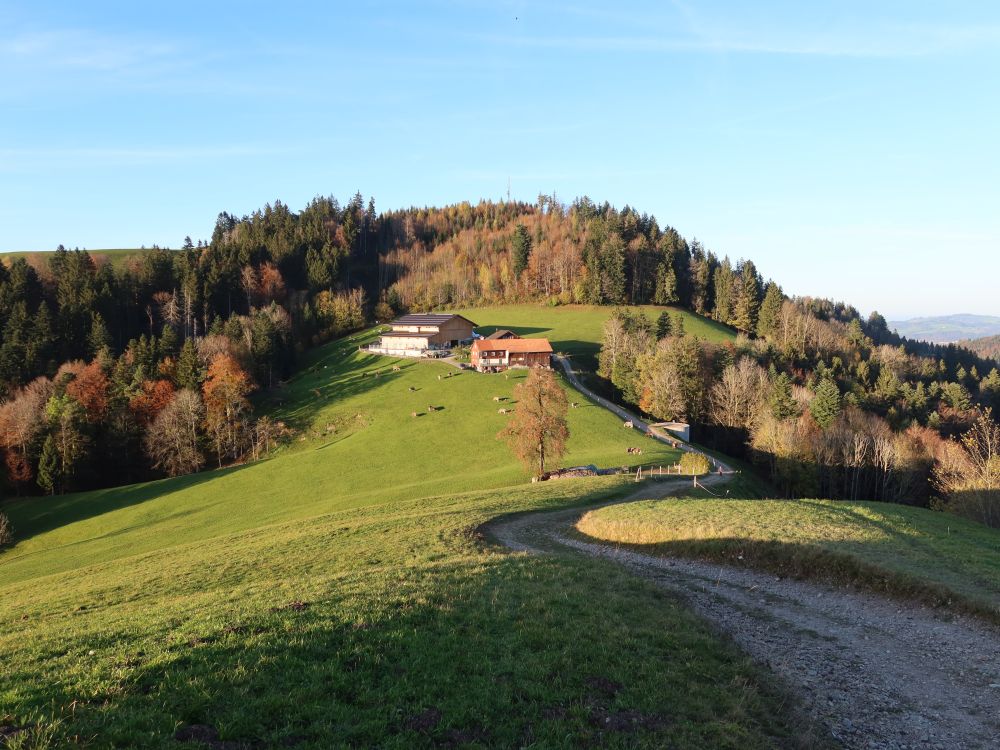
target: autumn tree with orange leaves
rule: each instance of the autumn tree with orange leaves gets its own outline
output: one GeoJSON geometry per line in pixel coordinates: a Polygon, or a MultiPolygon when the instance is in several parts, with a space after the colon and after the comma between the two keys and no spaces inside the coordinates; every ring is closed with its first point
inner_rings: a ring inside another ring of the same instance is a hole
{"type": "Polygon", "coordinates": [[[526,381],[514,387],[514,394],[517,405],[513,416],[507,427],[499,433],[498,437],[506,441],[514,453],[529,471],[537,467],[539,477],[545,472],[546,461],[560,459],[564,454],[569,432],[567,421],[568,406],[565,393],[550,370],[532,369],[526,381]]]}
{"type": "Polygon", "coordinates": [[[225,460],[237,460],[243,455],[246,433],[246,418],[250,410],[250,405],[246,397],[253,390],[249,376],[231,355],[222,353],[216,356],[209,365],[207,377],[202,387],[206,416],[205,421],[207,430],[213,442],[220,468],[225,460]]]}

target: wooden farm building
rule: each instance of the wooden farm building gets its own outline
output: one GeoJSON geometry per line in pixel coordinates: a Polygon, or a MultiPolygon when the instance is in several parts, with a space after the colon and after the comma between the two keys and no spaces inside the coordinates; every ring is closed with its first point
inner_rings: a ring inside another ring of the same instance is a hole
{"type": "Polygon", "coordinates": [[[436,356],[438,352],[444,352],[454,347],[472,340],[475,324],[462,316],[454,314],[419,313],[401,316],[390,323],[391,331],[382,334],[379,344],[369,347],[370,351],[391,356],[436,356]]]}
{"type": "Polygon", "coordinates": [[[480,372],[497,372],[513,367],[549,367],[553,350],[549,341],[541,338],[531,339],[514,338],[502,339],[477,339],[473,344],[471,350],[471,365],[480,372]]]}
{"type": "Polygon", "coordinates": [[[507,329],[498,329],[484,338],[487,340],[497,340],[514,339],[521,338],[515,333],[507,329]]]}

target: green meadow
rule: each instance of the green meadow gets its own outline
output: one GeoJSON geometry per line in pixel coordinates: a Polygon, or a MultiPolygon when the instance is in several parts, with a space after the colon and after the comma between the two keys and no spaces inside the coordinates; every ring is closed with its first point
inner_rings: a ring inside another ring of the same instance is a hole
{"type": "MultiPolygon", "coordinates": [[[[577,305],[556,306],[527,304],[455,310],[479,325],[479,332],[487,334],[499,328],[509,329],[524,337],[545,337],[551,341],[554,351],[571,355],[576,366],[586,370],[596,370],[604,324],[611,312],[607,306],[577,305]]],[[[735,340],[735,332],[727,326],[682,309],[647,305],[629,307],[630,312],[642,311],[654,324],[661,311],[665,310],[684,319],[685,332],[716,343],[735,340]]]]}
{"type": "MultiPolygon", "coordinates": [[[[0,555],[0,727],[25,729],[10,746],[175,747],[580,747],[761,747],[810,745],[796,726],[794,703],[756,667],[675,601],[611,565],[566,555],[541,558],[503,552],[482,540],[475,528],[499,514],[598,502],[634,489],[627,478],[611,477],[533,484],[496,435],[506,421],[493,397],[509,397],[522,374],[480,375],[439,362],[394,361],[358,351],[369,333],[323,346],[304,359],[299,374],[256,405],[295,429],[293,439],[266,461],[174,479],[55,498],[34,498],[6,504],[19,542],[0,555]],[[174,733],[194,725],[208,743],[179,745],[174,733]]],[[[674,462],[676,453],[621,427],[620,421],[571,391],[569,452],[562,464],[621,465],[637,442],[648,464],[674,462]]]]}
{"type": "MultiPolygon", "coordinates": [[[[6,507],[21,543],[0,557],[0,581],[46,574],[158,548],[179,539],[193,541],[291,519],[344,509],[472,490],[484,490],[526,482],[531,477],[496,436],[509,420],[498,408],[514,408],[513,387],[525,377],[525,371],[489,375],[460,370],[444,362],[388,359],[359,351],[359,344],[374,339],[367,333],[320,347],[306,359],[298,375],[259,402],[258,409],[291,426],[295,433],[288,445],[266,461],[128,487],[114,488],[50,499],[31,499],[6,507]]],[[[569,399],[581,405],[568,413],[571,438],[562,465],[620,466],[635,458],[626,452],[628,446],[643,446],[643,463],[665,465],[677,461],[676,451],[622,427],[619,420],[574,392],[569,399]]]]}

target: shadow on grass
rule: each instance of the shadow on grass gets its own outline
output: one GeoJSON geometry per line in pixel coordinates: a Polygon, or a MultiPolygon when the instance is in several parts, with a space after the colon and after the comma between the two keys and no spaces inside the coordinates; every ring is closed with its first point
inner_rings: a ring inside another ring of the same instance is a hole
{"type": "Polygon", "coordinates": [[[152,500],[240,471],[250,465],[249,463],[220,469],[207,470],[183,476],[152,481],[144,483],[64,495],[27,498],[7,503],[3,507],[16,531],[16,541],[22,542],[40,534],[71,524],[152,500]]]}
{"type": "Polygon", "coordinates": [[[496,326],[483,326],[476,329],[476,332],[485,337],[490,335],[498,330],[509,330],[521,337],[530,337],[547,332],[550,328],[504,325],[496,326]]]}
{"type": "MultiPolygon", "coordinates": [[[[722,643],[675,603],[597,561],[530,560],[492,555],[487,562],[407,569],[402,576],[374,579],[357,602],[341,590],[312,602],[277,599],[238,619],[174,625],[164,641],[95,647],[86,699],[72,678],[23,684],[19,712],[42,712],[52,705],[65,707],[61,732],[93,738],[106,746],[183,747],[173,740],[178,727],[200,726],[200,737],[214,736],[227,747],[505,747],[716,747],[733,732],[759,746],[791,746],[794,733],[786,696],[732,647],[722,643]],[[606,606],[593,607],[595,594],[606,606]]],[[[355,587],[376,571],[354,571],[355,587]]]]}

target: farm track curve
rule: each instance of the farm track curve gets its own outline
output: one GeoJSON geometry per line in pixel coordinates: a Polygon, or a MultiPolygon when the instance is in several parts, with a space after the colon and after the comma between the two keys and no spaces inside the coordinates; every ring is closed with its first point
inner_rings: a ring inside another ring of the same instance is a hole
{"type": "MultiPolygon", "coordinates": [[[[715,629],[733,640],[745,653],[777,675],[801,700],[805,712],[846,748],[877,749],[930,748],[944,750],[1000,748],[1000,631],[974,618],[944,613],[922,606],[814,583],[784,579],[758,571],[695,560],[655,556],[594,540],[575,531],[580,515],[599,506],[504,516],[488,522],[481,531],[512,551],[530,554],[580,554],[610,560],[680,598],[715,629]]],[[[648,480],[617,503],[666,496],[684,488],[680,480],[648,480]]],[[[557,360],[572,383],[588,397],[625,419],[636,417],[596,396],[579,383],[565,358],[557,360]]],[[[723,483],[727,477],[714,475],[702,481],[706,484],[723,483]]]]}

